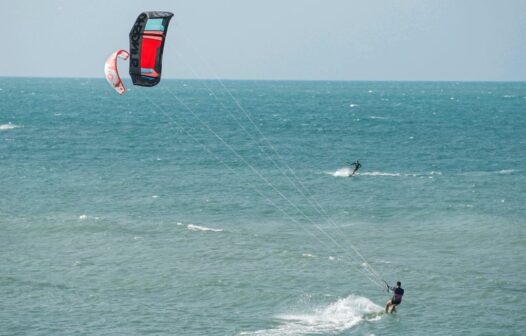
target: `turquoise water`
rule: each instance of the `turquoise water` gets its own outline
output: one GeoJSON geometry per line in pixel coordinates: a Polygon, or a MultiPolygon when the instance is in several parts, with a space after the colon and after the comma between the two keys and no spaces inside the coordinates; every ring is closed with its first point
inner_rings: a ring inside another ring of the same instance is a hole
{"type": "Polygon", "coordinates": [[[526,238],[526,83],[470,83],[206,81],[165,80],[155,89],[133,88],[120,97],[100,79],[60,79],[0,78],[0,335],[514,335],[525,334],[526,238]],[[389,296],[376,282],[400,280],[407,293],[396,315],[389,316],[380,313],[389,296]],[[363,166],[351,179],[347,162],[359,159],[363,166]]]}

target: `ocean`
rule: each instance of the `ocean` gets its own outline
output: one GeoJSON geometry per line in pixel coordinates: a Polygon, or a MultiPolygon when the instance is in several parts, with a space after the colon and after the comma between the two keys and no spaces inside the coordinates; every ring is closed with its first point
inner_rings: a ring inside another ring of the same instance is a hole
{"type": "Polygon", "coordinates": [[[526,331],[526,82],[373,82],[164,80],[155,88],[138,88],[125,81],[129,91],[120,97],[101,79],[0,78],[0,335],[524,335],[526,331]],[[395,315],[381,313],[388,298],[382,280],[392,285],[399,279],[406,293],[395,315]],[[352,178],[350,164],[358,159],[362,166],[352,178]]]}

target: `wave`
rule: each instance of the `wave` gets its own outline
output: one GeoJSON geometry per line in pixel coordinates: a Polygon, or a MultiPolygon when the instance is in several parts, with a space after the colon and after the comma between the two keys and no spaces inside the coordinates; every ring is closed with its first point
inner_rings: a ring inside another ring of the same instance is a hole
{"type": "Polygon", "coordinates": [[[389,118],[377,116],[370,116],[369,119],[378,120],[386,120],[389,118]]]}
{"type": "Polygon", "coordinates": [[[513,174],[519,172],[519,170],[513,169],[501,169],[503,170],[493,171],[470,171],[461,173],[461,175],[478,176],[485,176],[497,174],[506,175],[513,174]]]}
{"type": "Polygon", "coordinates": [[[9,130],[21,127],[22,126],[20,126],[13,124],[10,123],[6,124],[1,124],[0,127],[0,131],[7,130],[9,130]]]}
{"type": "Polygon", "coordinates": [[[301,314],[288,314],[277,316],[283,322],[275,328],[250,332],[242,332],[238,335],[266,335],[270,336],[275,335],[300,335],[330,333],[330,334],[337,333],[350,329],[365,320],[373,321],[381,319],[383,308],[377,305],[367,298],[353,295],[346,297],[326,306],[315,309],[309,313],[301,314]]]}
{"type": "Polygon", "coordinates": [[[91,216],[84,214],[83,214],[79,216],[78,219],[83,221],[86,220],[95,219],[93,220],[98,220],[101,218],[96,216],[91,216]]]}
{"type": "Polygon", "coordinates": [[[217,232],[221,232],[224,230],[222,229],[218,229],[210,228],[202,226],[192,224],[188,224],[187,227],[188,230],[193,231],[208,231],[217,232]]]}

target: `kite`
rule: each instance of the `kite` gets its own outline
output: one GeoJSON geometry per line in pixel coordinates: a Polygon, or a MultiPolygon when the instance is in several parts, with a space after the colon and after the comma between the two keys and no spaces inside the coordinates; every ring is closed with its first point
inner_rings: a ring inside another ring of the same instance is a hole
{"type": "Polygon", "coordinates": [[[127,60],[129,56],[128,52],[124,50],[119,50],[110,55],[109,58],[106,60],[104,69],[105,75],[108,82],[118,93],[122,95],[126,90],[119,75],[117,65],[117,59],[120,58],[124,60],[127,60]]]}
{"type": "Polygon", "coordinates": [[[106,61],[104,69],[105,75],[108,82],[119,94],[123,94],[126,90],[120,77],[117,65],[118,57],[126,61],[129,57],[130,62],[129,67],[129,73],[132,79],[134,85],[150,87],[157,85],[160,82],[162,69],[162,60],[165,40],[169,23],[174,13],[159,11],[142,12],[136,20],[129,34],[129,43],[130,51],[123,50],[119,50],[113,53],[106,61]]]}
{"type": "Polygon", "coordinates": [[[164,12],[154,11],[152,12],[144,12],[139,15],[129,34],[130,50],[130,59],[129,72],[134,85],[151,87],[156,85],[160,82],[161,76],[164,45],[169,23],[173,15],[171,12],[164,12]]]}

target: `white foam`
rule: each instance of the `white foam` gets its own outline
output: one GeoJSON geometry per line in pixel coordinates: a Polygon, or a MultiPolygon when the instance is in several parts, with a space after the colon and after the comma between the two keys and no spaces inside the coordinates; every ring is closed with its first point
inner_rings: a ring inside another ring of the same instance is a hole
{"type": "Polygon", "coordinates": [[[303,253],[302,255],[303,257],[307,257],[314,258],[314,255],[313,255],[309,253],[303,253]]]}
{"type": "Polygon", "coordinates": [[[380,172],[374,171],[376,172],[369,172],[363,173],[360,175],[369,176],[401,176],[401,174],[400,173],[396,173],[380,172]]]}
{"type": "Polygon", "coordinates": [[[340,333],[353,327],[364,320],[375,321],[381,318],[382,308],[366,298],[352,295],[323,307],[317,308],[306,313],[292,314],[284,314],[277,317],[283,322],[276,327],[271,329],[240,333],[240,335],[302,335],[327,333],[332,334],[340,333]]]}
{"type": "MultiPolygon", "coordinates": [[[[346,167],[345,168],[341,168],[333,172],[328,172],[326,173],[335,177],[350,177],[354,169],[346,167]]],[[[388,176],[395,177],[402,176],[402,174],[398,173],[394,173],[384,172],[372,171],[374,172],[355,173],[355,175],[370,176],[388,176]]]]}
{"type": "Polygon", "coordinates": [[[347,167],[345,168],[341,168],[339,169],[334,172],[329,172],[327,173],[335,177],[347,177],[351,175],[352,173],[352,169],[347,167]]]}
{"type": "Polygon", "coordinates": [[[351,103],[349,106],[350,107],[352,107],[350,108],[361,106],[359,104],[355,104],[351,103]]]}
{"type": "Polygon", "coordinates": [[[16,129],[14,128],[19,128],[20,126],[9,123],[8,124],[4,124],[0,125],[0,131],[7,130],[16,129]]]}
{"type": "Polygon", "coordinates": [[[503,169],[505,170],[501,170],[497,173],[502,174],[511,174],[515,172],[517,170],[511,169],[503,169]]]}
{"type": "Polygon", "coordinates": [[[217,232],[221,232],[224,230],[222,229],[218,229],[210,228],[202,226],[192,224],[188,224],[187,227],[188,230],[193,231],[206,231],[217,232]]]}

